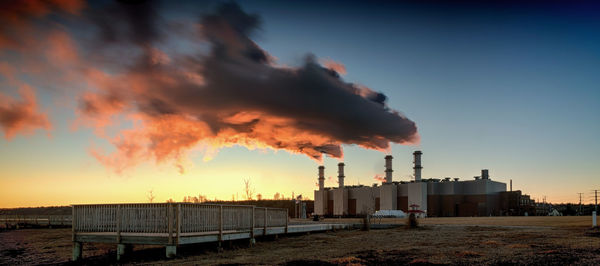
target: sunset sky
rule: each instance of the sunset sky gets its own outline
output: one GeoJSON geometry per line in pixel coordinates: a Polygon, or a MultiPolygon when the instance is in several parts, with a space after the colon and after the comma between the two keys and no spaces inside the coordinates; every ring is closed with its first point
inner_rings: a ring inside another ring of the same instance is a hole
{"type": "Polygon", "coordinates": [[[412,151],[423,150],[423,178],[457,177],[468,180],[489,168],[491,179],[508,183],[512,179],[514,189],[551,202],[579,202],[578,192],[583,192],[585,202],[592,202],[591,191],[600,187],[600,5],[591,1],[483,1],[437,2],[271,1],[209,2],[189,1],[150,1],[140,4],[123,4],[111,1],[48,0],[44,1],[2,1],[0,10],[0,208],[95,203],[146,202],[150,189],[158,202],[202,194],[211,199],[242,199],[244,179],[250,179],[255,191],[270,199],[276,193],[313,197],[319,164],[325,165],[326,186],[337,186],[337,162],[346,163],[346,185],[380,183],[373,177],[384,174],[384,155],[393,155],[394,181],[409,181],[412,173],[412,151]]]}

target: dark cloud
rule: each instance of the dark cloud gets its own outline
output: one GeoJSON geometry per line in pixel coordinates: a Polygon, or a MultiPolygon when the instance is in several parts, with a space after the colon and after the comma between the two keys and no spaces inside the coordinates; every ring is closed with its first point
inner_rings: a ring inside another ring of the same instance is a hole
{"type": "MultiPolygon", "coordinates": [[[[219,6],[214,13],[201,18],[201,33],[212,48],[209,53],[198,58],[182,57],[176,61],[162,60],[166,63],[157,63],[155,51],[149,50],[145,56],[140,57],[140,62],[130,69],[123,83],[134,81],[142,90],[129,95],[129,101],[150,120],[178,117],[184,117],[204,126],[210,131],[194,136],[194,141],[201,142],[206,138],[218,143],[230,143],[254,141],[268,147],[302,153],[319,160],[323,153],[335,157],[343,157],[341,144],[357,144],[367,148],[387,150],[390,142],[407,144],[418,142],[417,128],[414,122],[387,107],[386,103],[387,97],[368,88],[343,81],[334,69],[320,66],[313,55],[307,56],[303,66],[293,68],[278,66],[269,60],[270,56],[250,39],[251,35],[260,25],[259,16],[245,13],[237,4],[230,2],[219,6]],[[201,83],[195,82],[187,76],[190,72],[201,77],[201,83]],[[138,77],[144,77],[141,82],[138,77]]],[[[180,145],[173,145],[172,153],[179,153],[180,145]]],[[[177,135],[173,135],[174,142],[179,143],[177,135]]],[[[189,134],[184,134],[187,142],[190,138],[189,134]]]]}
{"type": "Polygon", "coordinates": [[[210,13],[184,23],[163,13],[163,7],[174,2],[140,1],[91,3],[84,11],[79,23],[71,22],[78,30],[65,32],[59,44],[73,44],[73,49],[80,52],[69,53],[63,49],[53,49],[61,52],[56,58],[70,58],[69,63],[75,71],[69,73],[71,78],[84,80],[86,91],[81,94],[78,111],[82,119],[103,133],[105,128],[114,125],[114,116],[128,117],[134,121],[132,128],[123,130],[109,140],[117,150],[112,155],[92,148],[91,153],[101,162],[120,171],[152,158],[158,161],[175,160],[180,169],[188,151],[199,146],[210,158],[219,148],[240,145],[252,148],[281,149],[320,160],[323,154],[339,158],[343,156],[342,144],[356,144],[369,149],[388,150],[390,142],[406,144],[416,143],[419,139],[415,123],[387,106],[385,95],[366,87],[344,81],[341,76],[346,72],[343,64],[332,61],[320,65],[314,55],[307,55],[302,65],[295,67],[277,65],[276,60],[251,39],[261,27],[261,20],[258,15],[245,13],[234,1],[220,4],[210,13]]]}
{"type": "Polygon", "coordinates": [[[24,134],[30,133],[37,129],[44,129],[49,130],[51,125],[45,114],[39,112],[37,104],[36,97],[34,90],[28,86],[23,85],[20,90],[21,100],[13,99],[0,93],[0,127],[4,132],[6,139],[10,139],[19,133],[24,134]]]}
{"type": "Polygon", "coordinates": [[[148,45],[160,39],[162,35],[161,26],[162,20],[158,12],[160,2],[153,0],[126,1],[112,1],[108,4],[101,4],[94,8],[88,9],[86,14],[95,24],[98,28],[99,32],[100,41],[108,43],[125,43],[129,42],[138,45],[148,45]]]}

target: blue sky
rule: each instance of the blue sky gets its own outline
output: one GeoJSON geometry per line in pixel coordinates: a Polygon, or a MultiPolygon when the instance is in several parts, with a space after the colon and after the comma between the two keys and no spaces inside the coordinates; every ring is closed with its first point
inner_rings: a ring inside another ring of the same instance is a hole
{"type": "MultiPolygon", "coordinates": [[[[320,8],[299,5],[294,7],[241,3],[250,11],[260,13],[264,20],[264,30],[258,43],[286,64],[293,64],[306,52],[312,52],[320,58],[329,58],[344,63],[348,73],[344,78],[383,92],[389,97],[389,105],[417,122],[422,139],[419,149],[424,150],[424,176],[433,177],[449,176],[467,178],[477,175],[480,168],[489,168],[492,175],[506,181],[514,178],[515,187],[535,196],[556,195],[555,200],[575,200],[579,191],[585,192],[600,185],[597,176],[600,159],[600,121],[598,117],[600,113],[600,43],[599,20],[595,13],[597,5],[562,3],[551,6],[517,4],[511,7],[489,5],[406,6],[393,4],[346,6],[329,3],[320,8]],[[568,193],[560,192],[569,187],[568,193]]],[[[346,156],[347,165],[372,170],[357,158],[366,156],[373,162],[378,163],[381,156],[350,148],[346,156]]],[[[393,150],[400,172],[410,173],[410,151],[415,148],[396,145],[393,150]]]]}
{"type": "MultiPolygon", "coordinates": [[[[600,118],[600,21],[598,5],[590,2],[517,3],[403,4],[384,2],[298,2],[242,1],[241,5],[246,12],[260,14],[263,28],[253,39],[266,51],[277,58],[279,64],[299,66],[307,53],[344,64],[347,71],[344,80],[365,85],[388,96],[388,105],[417,123],[422,143],[417,146],[393,145],[391,153],[394,157],[394,180],[408,180],[412,170],[412,151],[423,150],[424,178],[457,177],[468,179],[480,174],[480,169],[489,169],[491,178],[508,183],[511,178],[515,187],[536,198],[546,197],[551,202],[577,202],[579,192],[589,193],[590,189],[600,189],[600,118]]],[[[70,130],[75,103],[55,104],[76,95],[51,96],[41,92],[41,108],[48,111],[54,126],[49,139],[41,130],[32,136],[19,136],[12,140],[0,139],[0,179],[5,193],[19,188],[19,181],[54,180],[43,187],[27,190],[5,206],[14,206],[106,201],[144,201],[147,190],[153,189],[160,200],[198,194],[229,199],[231,194],[242,192],[242,178],[251,177],[256,191],[270,197],[276,192],[312,195],[317,176],[317,163],[302,155],[270,151],[248,150],[242,147],[225,148],[211,161],[203,162],[200,154],[192,155],[193,168],[183,176],[166,165],[145,164],[123,175],[117,175],[103,168],[87,151],[91,144],[106,145],[105,141],[97,139],[90,129],[70,130]],[[129,185],[134,191],[126,192],[114,188],[129,185]],[[90,184],[104,183],[101,189],[89,188],[90,184]],[[73,184],[73,180],[89,180],[73,184]],[[48,203],[44,198],[57,199],[48,203]]],[[[383,153],[345,144],[346,184],[372,184],[374,174],[383,174],[383,153]]],[[[335,186],[337,159],[326,158],[326,175],[335,179],[326,182],[328,186],[335,186]]],[[[192,13],[175,10],[173,15],[192,13]]]]}

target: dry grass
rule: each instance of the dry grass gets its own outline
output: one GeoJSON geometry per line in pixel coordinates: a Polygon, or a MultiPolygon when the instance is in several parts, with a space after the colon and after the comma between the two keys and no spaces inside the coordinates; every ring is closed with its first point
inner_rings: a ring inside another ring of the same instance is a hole
{"type": "Polygon", "coordinates": [[[462,251],[456,252],[456,256],[460,258],[473,258],[483,256],[479,253],[474,251],[466,250],[468,251],[462,251]]]}
{"type": "MultiPolygon", "coordinates": [[[[544,217],[551,218],[544,222],[542,217],[497,217],[495,223],[493,218],[484,217],[480,218],[430,218],[421,220],[422,231],[400,227],[395,229],[362,231],[357,230],[330,232],[274,238],[258,239],[254,247],[248,248],[248,241],[242,241],[225,244],[224,252],[217,252],[214,244],[184,246],[178,248],[178,257],[173,260],[164,260],[164,248],[137,246],[127,264],[201,264],[208,265],[231,264],[335,265],[402,265],[459,264],[463,265],[482,264],[591,265],[600,265],[600,237],[590,233],[589,227],[577,225],[586,221],[580,217],[544,217]],[[458,221],[464,221],[465,225],[460,225],[458,221]]],[[[0,233],[0,264],[67,263],[71,254],[70,229],[27,229],[0,233]]],[[[116,245],[98,245],[84,244],[84,264],[116,264],[115,256],[116,245]]]]}
{"type": "MultiPolygon", "coordinates": [[[[501,217],[430,217],[418,220],[421,225],[450,225],[505,226],[534,226],[557,227],[590,227],[592,222],[591,216],[557,216],[553,217],[549,216],[505,216],[501,217]]],[[[407,222],[406,218],[384,218],[380,219],[372,219],[373,223],[404,224],[407,222]]],[[[324,222],[331,223],[362,223],[361,219],[355,218],[329,218],[324,220],[324,222]]]]}

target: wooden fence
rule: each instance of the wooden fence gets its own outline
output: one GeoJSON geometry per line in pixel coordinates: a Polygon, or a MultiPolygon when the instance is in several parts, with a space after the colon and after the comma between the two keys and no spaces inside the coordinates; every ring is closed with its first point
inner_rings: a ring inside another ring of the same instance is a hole
{"type": "Polygon", "coordinates": [[[45,226],[49,227],[54,226],[71,226],[72,219],[72,215],[0,215],[0,224],[6,227],[31,226],[45,226]]]}
{"type": "Polygon", "coordinates": [[[167,246],[167,255],[171,249],[174,255],[175,246],[182,244],[250,238],[252,242],[256,232],[263,235],[288,232],[288,209],[235,205],[202,204],[196,203],[149,203],[145,204],[112,204],[72,205],[73,224],[72,229],[74,245],[73,256],[75,260],[81,257],[81,242],[102,242],[122,244],[157,244],[167,246]]]}
{"type": "Polygon", "coordinates": [[[257,207],[253,206],[184,203],[153,203],[148,204],[109,204],[87,205],[73,205],[73,233],[109,232],[122,233],[175,234],[226,231],[249,231],[253,228],[262,227],[286,227],[288,223],[288,213],[287,209],[257,207]]]}

